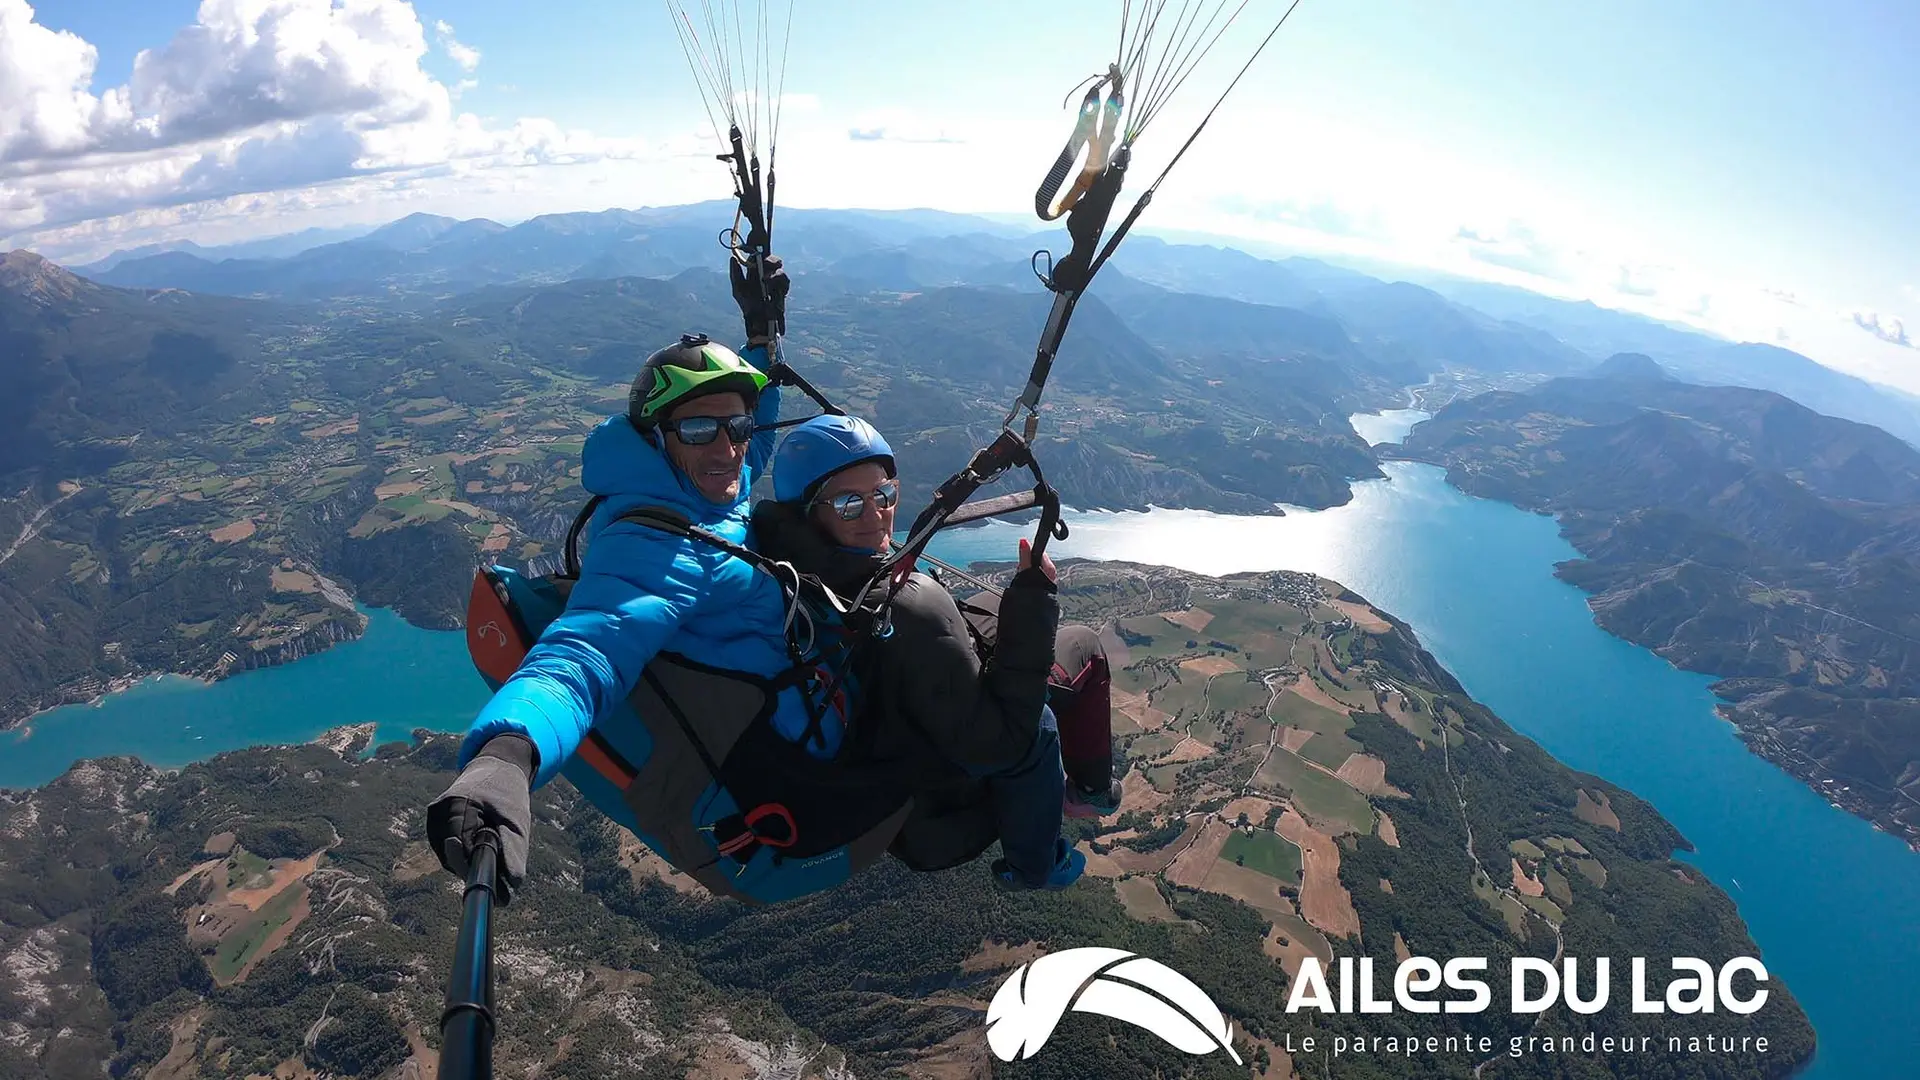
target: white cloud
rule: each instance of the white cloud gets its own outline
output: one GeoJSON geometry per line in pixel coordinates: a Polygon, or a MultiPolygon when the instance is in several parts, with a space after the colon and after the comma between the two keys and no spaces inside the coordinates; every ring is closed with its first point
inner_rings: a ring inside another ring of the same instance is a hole
{"type": "MultiPolygon", "coordinates": [[[[420,67],[427,50],[425,31],[407,0],[218,0],[203,0],[196,20],[162,48],[138,53],[129,83],[94,97],[90,90],[96,50],[79,37],[39,26],[25,0],[0,0],[0,235],[46,232],[79,222],[256,193],[463,163],[470,169],[628,159],[661,152],[638,140],[605,139],[534,118],[495,128],[453,110],[454,93],[420,67]]],[[[451,27],[441,24],[442,43],[451,42],[451,27]]]]}
{"type": "Polygon", "coordinates": [[[1872,312],[1854,311],[1849,314],[1854,324],[1879,339],[1890,344],[1911,348],[1920,347],[1913,344],[1901,319],[1872,312]]]}
{"type": "Polygon", "coordinates": [[[476,69],[481,59],[481,54],[479,50],[461,43],[455,38],[454,28],[445,20],[438,20],[435,24],[436,37],[440,45],[463,71],[470,73],[476,69]]]}
{"type": "MultiPolygon", "coordinates": [[[[1546,242],[1525,221],[1510,219],[1497,224],[1464,225],[1456,230],[1454,239],[1469,259],[1550,279],[1564,279],[1568,272],[1563,253],[1556,245],[1546,242]]],[[[1623,280],[1627,269],[1622,268],[1623,280]]]]}
{"type": "Polygon", "coordinates": [[[1650,279],[1649,268],[1622,265],[1619,269],[1619,274],[1613,286],[1615,292],[1629,296],[1644,297],[1657,297],[1660,293],[1659,286],[1650,279]]]}
{"type": "Polygon", "coordinates": [[[34,22],[34,10],[23,0],[0,0],[0,163],[85,149],[93,140],[93,131],[128,124],[132,114],[125,89],[98,98],[88,92],[97,59],[97,49],[73,33],[53,31],[34,22]]]}
{"type": "Polygon", "coordinates": [[[362,125],[419,121],[446,107],[446,90],[419,67],[426,40],[411,6],[402,0],[359,0],[336,9],[329,0],[203,0],[196,21],[159,49],[137,54],[129,83],[96,97],[88,91],[97,55],[92,46],[69,32],[54,33],[36,24],[26,0],[0,0],[0,76],[13,82],[0,97],[0,158],[18,173],[59,168],[62,160],[88,153],[165,149],[327,115],[354,115],[362,125]]]}
{"type": "Polygon", "coordinates": [[[965,138],[945,126],[928,120],[909,110],[897,108],[871,109],[859,115],[847,129],[847,139],[858,142],[885,142],[935,144],[957,144],[967,142],[965,138]]]}

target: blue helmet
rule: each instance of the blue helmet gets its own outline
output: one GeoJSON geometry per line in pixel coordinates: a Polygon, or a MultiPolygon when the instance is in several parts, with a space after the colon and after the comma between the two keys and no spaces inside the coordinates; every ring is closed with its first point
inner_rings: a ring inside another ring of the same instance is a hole
{"type": "Polygon", "coordinates": [[[890,477],[896,474],[892,450],[882,435],[867,421],[851,415],[820,415],[795,427],[785,438],[776,451],[771,466],[775,499],[781,502],[798,502],[810,498],[828,477],[846,468],[868,461],[880,461],[890,477]]]}

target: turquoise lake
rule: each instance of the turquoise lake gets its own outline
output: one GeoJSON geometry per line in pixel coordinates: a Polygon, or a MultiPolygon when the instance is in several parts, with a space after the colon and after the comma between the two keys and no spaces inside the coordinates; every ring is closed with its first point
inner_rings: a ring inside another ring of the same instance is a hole
{"type": "MultiPolygon", "coordinates": [[[[1770,971],[1791,987],[1815,1023],[1820,1051],[1807,1075],[1826,1079],[1913,1076],[1920,1052],[1915,973],[1920,971],[1920,858],[1899,841],[1822,801],[1805,786],[1747,751],[1713,711],[1708,677],[1687,672],[1594,626],[1582,593],[1551,576],[1555,562],[1577,557],[1551,519],[1460,494],[1431,466],[1388,462],[1386,480],[1356,484],[1353,502],[1324,512],[1289,510],[1284,517],[1247,518],[1188,511],[1070,513],[1071,537],[1052,548],[1056,555],[1132,560],[1215,574],[1271,569],[1309,570],[1336,579],[1412,625],[1423,643],[1478,699],[1564,762],[1624,786],[1655,805],[1699,849],[1688,857],[1736,900],[1770,971]]],[[[413,728],[462,729],[486,698],[459,634],[414,630],[384,610],[373,610],[366,637],[286,667],[245,674],[209,687],[183,680],[151,681],[95,706],[67,707],[35,718],[30,735],[0,734],[0,787],[43,784],[80,757],[131,753],[164,767],[253,743],[304,741],[338,724],[378,721],[382,740],[402,738],[413,728]]],[[[934,553],[951,562],[1012,559],[1019,529],[991,525],[945,535],[934,553]]],[[[1397,439],[1423,414],[1355,419],[1370,441],[1397,439]]]]}
{"type": "Polygon", "coordinates": [[[160,767],[175,767],[225,751],[258,744],[305,742],[332,727],[376,721],[378,741],[405,741],[414,729],[457,730],[465,728],[490,695],[469,661],[463,633],[416,630],[389,609],[359,609],[371,619],[365,636],[290,664],[252,671],[210,685],[172,675],[153,678],[92,705],[68,706],[39,715],[22,728],[0,734],[0,787],[38,786],[63,773],[76,759],[131,754],[160,767]]]}

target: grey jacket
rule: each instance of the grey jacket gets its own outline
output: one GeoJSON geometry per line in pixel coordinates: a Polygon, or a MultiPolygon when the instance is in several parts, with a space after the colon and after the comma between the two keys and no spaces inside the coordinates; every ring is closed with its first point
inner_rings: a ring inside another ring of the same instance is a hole
{"type": "MultiPolygon", "coordinates": [[[[900,589],[891,608],[892,634],[867,644],[856,672],[862,700],[855,706],[856,727],[864,727],[868,739],[857,739],[876,759],[912,759],[929,754],[962,769],[993,769],[1022,759],[1036,738],[1053,662],[1059,608],[1055,585],[1035,568],[1017,575],[999,602],[997,635],[984,662],[956,599],[935,580],[916,571],[900,589]]],[[[790,506],[764,501],[753,510],[753,544],[760,553],[791,563],[802,573],[815,575],[843,594],[852,593],[874,572],[880,558],[837,548],[790,506]]]]}

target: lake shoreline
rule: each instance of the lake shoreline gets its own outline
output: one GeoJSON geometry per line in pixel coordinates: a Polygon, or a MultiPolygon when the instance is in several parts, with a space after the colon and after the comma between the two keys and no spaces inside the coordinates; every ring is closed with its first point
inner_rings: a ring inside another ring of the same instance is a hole
{"type": "MultiPolygon", "coordinates": [[[[1875,805],[1849,791],[1836,790],[1839,783],[1816,762],[1810,762],[1779,742],[1774,731],[1763,723],[1744,723],[1730,712],[1737,701],[1716,689],[1741,677],[1676,663],[1652,646],[1604,624],[1593,602],[1600,594],[1566,578],[1557,565],[1553,576],[1583,592],[1594,625],[1614,637],[1654,654],[1680,670],[1715,679],[1710,688],[1718,700],[1714,712],[1735,730],[1741,743],[1754,755],[1801,783],[1830,806],[1863,820],[1877,830],[1898,839],[1914,853],[1920,855],[1920,827],[1908,829],[1893,828],[1876,816],[1875,805]]],[[[1381,444],[1386,459],[1430,466],[1443,471],[1447,485],[1465,497],[1485,499],[1553,520],[1561,538],[1585,560],[1593,559],[1592,553],[1581,548],[1565,526],[1563,512],[1543,507],[1527,507],[1503,498],[1468,492],[1456,482],[1453,470],[1443,463],[1414,453],[1397,451],[1394,444],[1381,444]]]]}
{"type": "MultiPolygon", "coordinates": [[[[1395,461],[1386,480],[1357,485],[1354,505],[1319,513],[1231,519],[1193,511],[1071,514],[1072,536],[1054,547],[1055,557],[1173,566],[1214,576],[1279,569],[1307,570],[1337,581],[1414,630],[1418,641],[1481,702],[1554,759],[1646,799],[1696,849],[1683,860],[1715,882],[1740,881],[1736,904],[1768,964],[1806,1007],[1821,1042],[1810,1076],[1891,1075],[1907,1054],[1920,1054],[1895,1014],[1915,1000],[1905,972],[1920,964],[1920,923],[1901,898],[1920,894],[1920,864],[1852,815],[1837,812],[1801,783],[1740,745],[1714,708],[1707,679],[1595,626],[1581,591],[1553,577],[1554,564],[1577,555],[1547,522],[1501,502],[1465,497],[1429,465],[1395,461]],[[1841,913],[1815,938],[1803,933],[1808,910],[1841,913]]],[[[136,700],[115,702],[0,753],[10,787],[39,786],[80,760],[136,751],[172,761],[254,744],[304,742],[351,721],[377,721],[381,741],[401,740],[414,728],[462,730],[488,697],[458,633],[419,633],[392,611],[374,610],[366,640],[209,687],[135,687],[136,700]]],[[[1010,558],[1016,539],[1031,528],[998,522],[941,536],[931,554],[958,565],[1010,558]]]]}
{"type": "Polygon", "coordinates": [[[186,680],[208,687],[226,676],[209,677],[203,674],[181,671],[151,670],[111,677],[104,688],[85,697],[79,697],[47,706],[17,717],[0,718],[0,734],[18,733],[21,739],[31,738],[33,722],[60,709],[80,707],[99,707],[112,697],[141,685],[169,678],[186,680]]]}

